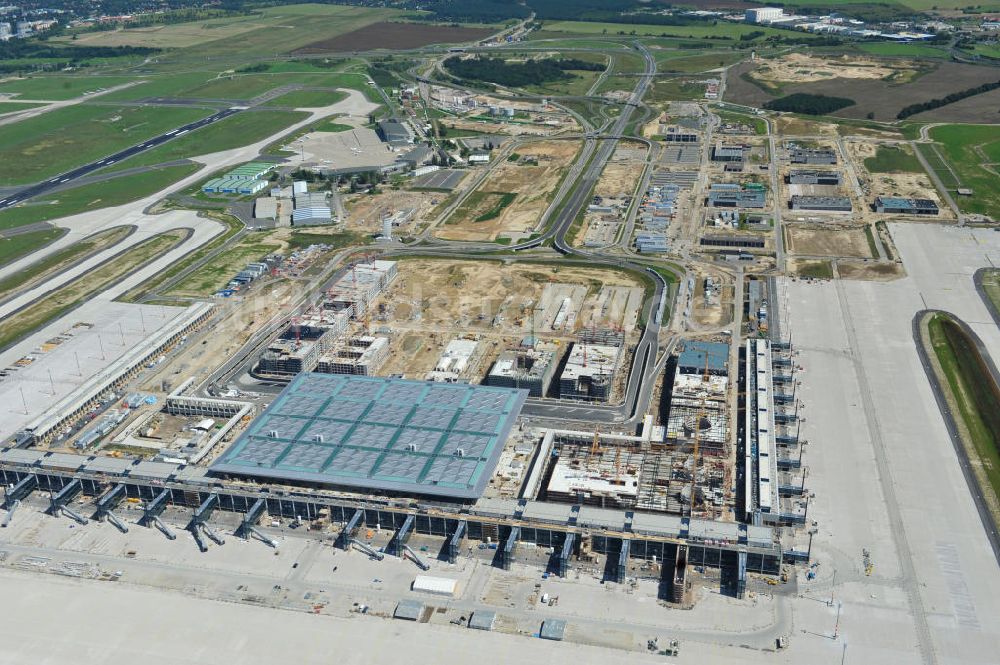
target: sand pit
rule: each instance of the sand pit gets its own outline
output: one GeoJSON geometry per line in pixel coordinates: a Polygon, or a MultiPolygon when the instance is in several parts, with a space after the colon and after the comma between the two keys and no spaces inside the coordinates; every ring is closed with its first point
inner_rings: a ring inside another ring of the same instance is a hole
{"type": "Polygon", "coordinates": [[[916,68],[908,60],[890,64],[866,58],[854,58],[846,55],[836,58],[822,58],[800,53],[793,53],[779,58],[762,60],[752,75],[758,80],[777,83],[804,83],[822,81],[834,78],[849,79],[867,79],[876,80],[885,79],[891,76],[900,76],[908,72],[915,72],[916,68]]]}

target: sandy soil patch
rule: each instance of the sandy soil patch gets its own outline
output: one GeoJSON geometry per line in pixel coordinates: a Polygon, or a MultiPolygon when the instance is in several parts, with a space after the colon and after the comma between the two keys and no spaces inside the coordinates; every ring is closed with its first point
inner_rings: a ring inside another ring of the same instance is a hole
{"type": "Polygon", "coordinates": [[[497,166],[476,191],[482,193],[512,193],[516,197],[495,216],[489,219],[481,219],[486,210],[481,210],[484,201],[496,198],[491,196],[480,196],[472,199],[472,204],[460,206],[436,233],[438,237],[455,240],[477,241],[530,234],[538,224],[560,181],[581,145],[574,141],[543,141],[519,148],[518,153],[521,157],[518,162],[506,162],[497,166]]]}
{"type": "Polygon", "coordinates": [[[805,256],[818,256],[868,258],[872,256],[863,228],[859,227],[851,228],[838,228],[832,229],[815,226],[790,225],[785,227],[786,236],[790,253],[805,256]]]}

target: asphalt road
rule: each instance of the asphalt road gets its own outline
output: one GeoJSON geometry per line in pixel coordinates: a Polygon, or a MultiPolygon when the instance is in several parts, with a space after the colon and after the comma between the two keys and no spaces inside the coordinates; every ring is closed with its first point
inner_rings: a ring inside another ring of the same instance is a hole
{"type": "Polygon", "coordinates": [[[91,163],[81,166],[37,184],[26,187],[0,200],[0,210],[10,207],[29,199],[46,194],[53,190],[63,187],[68,183],[88,175],[93,172],[160,145],[189,132],[211,124],[240,112],[242,108],[234,106],[202,119],[177,128],[171,131],[152,138],[91,163]]]}

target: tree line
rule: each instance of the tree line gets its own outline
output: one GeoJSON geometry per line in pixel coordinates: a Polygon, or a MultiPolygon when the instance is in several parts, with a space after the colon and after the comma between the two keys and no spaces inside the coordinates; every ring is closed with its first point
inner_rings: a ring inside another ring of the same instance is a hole
{"type": "Polygon", "coordinates": [[[942,98],[936,98],[925,102],[909,105],[900,110],[896,117],[901,120],[922,112],[934,109],[960,101],[964,99],[991,91],[1000,88],[1000,81],[983,84],[979,86],[950,94],[942,98]]]}
{"type": "Polygon", "coordinates": [[[825,115],[835,111],[856,104],[855,100],[846,98],[804,93],[795,93],[765,103],[764,108],[776,111],[797,113],[809,115],[825,115]]]}
{"type": "Polygon", "coordinates": [[[595,63],[572,58],[554,59],[549,58],[510,63],[500,58],[480,57],[466,59],[456,56],[444,60],[444,66],[449,73],[463,80],[490,82],[509,87],[521,87],[574,78],[567,70],[603,71],[606,66],[602,63],[595,63]]]}

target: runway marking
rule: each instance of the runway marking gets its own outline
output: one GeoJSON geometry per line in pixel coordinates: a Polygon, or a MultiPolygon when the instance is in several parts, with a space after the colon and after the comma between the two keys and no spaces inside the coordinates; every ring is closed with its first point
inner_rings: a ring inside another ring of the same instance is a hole
{"type": "Polygon", "coordinates": [[[960,565],[958,548],[952,543],[938,542],[935,548],[939,567],[946,581],[946,586],[950,595],[954,613],[959,625],[974,630],[980,630],[980,625],[974,603],[960,565]]]}

